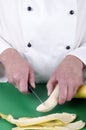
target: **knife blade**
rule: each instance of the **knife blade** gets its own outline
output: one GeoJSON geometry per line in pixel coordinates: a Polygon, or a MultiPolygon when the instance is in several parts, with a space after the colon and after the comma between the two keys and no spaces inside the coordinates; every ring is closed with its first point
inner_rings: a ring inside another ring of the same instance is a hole
{"type": "Polygon", "coordinates": [[[34,90],[34,88],[30,85],[32,84],[28,83],[28,90],[29,92],[34,94],[34,96],[38,99],[36,100],[40,100],[39,101],[42,105],[43,102],[34,90]]]}

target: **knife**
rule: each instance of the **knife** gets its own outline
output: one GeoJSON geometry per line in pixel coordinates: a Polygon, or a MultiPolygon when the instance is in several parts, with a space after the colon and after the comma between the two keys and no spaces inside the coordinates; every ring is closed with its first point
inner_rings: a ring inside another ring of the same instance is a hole
{"type": "Polygon", "coordinates": [[[40,98],[36,93],[34,90],[34,89],[28,81],[28,90],[29,92],[34,94],[34,96],[38,99],[41,104],[44,102],[40,99],[40,98]]]}

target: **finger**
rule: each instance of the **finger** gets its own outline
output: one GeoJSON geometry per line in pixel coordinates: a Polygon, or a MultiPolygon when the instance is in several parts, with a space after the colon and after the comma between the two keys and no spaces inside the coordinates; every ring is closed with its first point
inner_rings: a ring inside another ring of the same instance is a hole
{"type": "Polygon", "coordinates": [[[30,69],[28,80],[28,81],[31,85],[34,89],[35,87],[35,78],[34,73],[32,69],[30,69]]]}
{"type": "Polygon", "coordinates": [[[18,90],[22,93],[23,93],[27,94],[28,92],[28,87],[27,83],[28,79],[27,80],[25,79],[21,79],[16,86],[18,90]]]}
{"type": "Polygon", "coordinates": [[[59,84],[59,104],[64,104],[67,98],[68,89],[67,91],[68,88],[66,82],[61,82],[57,83],[59,84]]]}
{"type": "Polygon", "coordinates": [[[68,85],[68,92],[67,97],[67,101],[71,101],[71,100],[73,97],[75,93],[75,86],[71,83],[69,84],[68,85]]]}
{"type": "Polygon", "coordinates": [[[10,77],[8,77],[8,83],[11,83],[16,89],[19,83],[17,79],[16,82],[12,76],[10,77]]]}
{"type": "Polygon", "coordinates": [[[27,93],[27,82],[28,78],[25,74],[25,77],[24,75],[20,75],[16,74],[12,76],[11,81],[11,82],[15,87],[16,88],[21,92],[23,93],[27,93]]]}
{"type": "Polygon", "coordinates": [[[48,82],[47,84],[48,96],[51,94],[54,89],[56,84],[57,84],[56,78],[54,76],[52,77],[51,78],[48,82]]]}
{"type": "Polygon", "coordinates": [[[79,84],[76,83],[76,85],[73,81],[73,83],[70,82],[69,86],[68,84],[68,92],[67,101],[71,101],[74,96],[75,96],[77,91],[79,87],[79,84]]]}

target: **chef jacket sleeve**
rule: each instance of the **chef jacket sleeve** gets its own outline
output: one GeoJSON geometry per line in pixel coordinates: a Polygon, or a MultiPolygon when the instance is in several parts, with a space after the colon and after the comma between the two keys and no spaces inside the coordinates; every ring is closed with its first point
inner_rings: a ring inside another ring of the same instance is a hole
{"type": "Polygon", "coordinates": [[[0,34],[0,54],[5,50],[9,48],[12,48],[10,44],[9,45],[8,41],[6,41],[0,34]]]}
{"type": "MultiPolygon", "coordinates": [[[[4,25],[4,21],[3,21],[2,17],[1,17],[2,15],[0,11],[0,54],[5,50],[9,48],[13,48],[11,47],[10,40],[9,40],[9,32],[7,32],[7,30],[5,28],[6,25],[4,25]]],[[[1,10],[0,10],[1,11],[1,10]]]]}
{"type": "Polygon", "coordinates": [[[0,54],[5,50],[9,48],[11,48],[11,46],[10,41],[8,35],[9,37],[9,32],[8,34],[5,28],[3,20],[2,22],[0,18],[0,54]]]}
{"type": "Polygon", "coordinates": [[[78,58],[86,65],[86,43],[83,44],[83,45],[70,52],[69,54],[77,57],[78,58]]]}

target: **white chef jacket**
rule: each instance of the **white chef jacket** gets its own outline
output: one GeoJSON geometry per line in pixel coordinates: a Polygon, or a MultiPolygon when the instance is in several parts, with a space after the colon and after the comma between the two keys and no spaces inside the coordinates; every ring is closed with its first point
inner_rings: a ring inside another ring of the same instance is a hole
{"type": "MultiPolygon", "coordinates": [[[[86,63],[86,0],[0,0],[0,53],[1,53],[8,48],[14,48],[30,63],[33,68],[35,73],[35,77],[37,82],[43,82],[48,80],[58,65],[64,58],[66,56],[70,54],[75,56],[79,58],[85,65],[86,63]]],[[[0,64],[0,70],[1,74],[0,77],[0,81],[3,81],[8,80],[4,78],[5,74],[4,71],[4,67],[3,70],[0,64]]]]}

